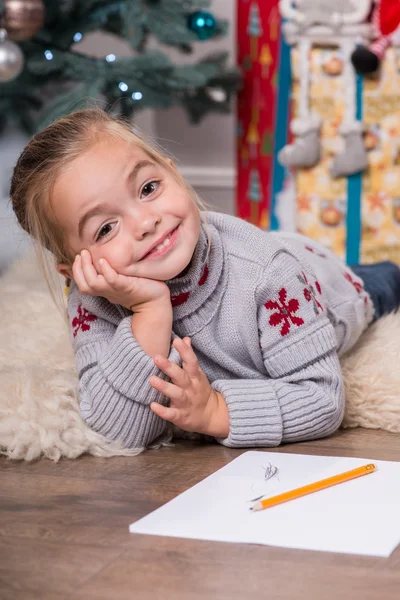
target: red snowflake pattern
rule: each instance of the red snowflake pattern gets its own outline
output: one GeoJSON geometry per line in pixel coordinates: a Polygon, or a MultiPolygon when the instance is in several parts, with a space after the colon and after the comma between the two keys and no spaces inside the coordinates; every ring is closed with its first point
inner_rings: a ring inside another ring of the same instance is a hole
{"type": "Polygon", "coordinates": [[[355,280],[354,280],[350,274],[351,273],[346,272],[345,274],[344,272],[344,277],[350,282],[359,294],[364,290],[364,287],[362,283],[355,280]]]}
{"type": "Polygon", "coordinates": [[[299,309],[299,302],[297,299],[293,298],[287,301],[287,290],[283,287],[278,294],[278,301],[274,300],[268,300],[264,305],[267,310],[277,310],[270,316],[269,323],[270,325],[275,327],[282,324],[280,331],[281,336],[285,336],[289,333],[292,324],[298,326],[298,327],[304,324],[304,319],[294,315],[299,309]]]}
{"type": "Polygon", "coordinates": [[[208,278],[209,271],[207,263],[204,268],[203,273],[199,281],[198,280],[198,285],[201,286],[205,284],[208,278]]]}
{"type": "Polygon", "coordinates": [[[316,251],[313,247],[309,246],[305,246],[305,249],[312,253],[317,255],[318,256],[322,258],[327,258],[327,255],[318,251],[316,251]]]}
{"type": "Polygon", "coordinates": [[[303,292],[305,299],[309,302],[313,302],[314,309],[315,315],[319,314],[319,312],[324,310],[322,306],[317,297],[317,291],[319,295],[322,295],[322,290],[319,281],[315,280],[314,284],[309,283],[306,275],[303,271],[302,274],[298,275],[298,279],[305,288],[303,292]]]}
{"type": "MultiPolygon", "coordinates": [[[[181,305],[187,302],[191,295],[191,291],[185,291],[187,292],[182,292],[176,295],[171,295],[171,301],[172,307],[176,307],[181,305]]],[[[206,282],[208,278],[209,273],[209,269],[207,264],[206,264],[200,279],[199,278],[198,285],[203,286],[206,282]]]]}
{"type": "Polygon", "coordinates": [[[74,339],[77,335],[79,330],[83,332],[89,331],[91,327],[88,323],[95,321],[99,318],[92,314],[80,305],[79,305],[77,310],[78,314],[72,321],[72,326],[74,329],[73,333],[74,339]]]}
{"type": "Polygon", "coordinates": [[[176,307],[181,305],[185,303],[189,298],[191,294],[190,292],[183,292],[177,295],[171,295],[171,301],[172,307],[176,307]]]}

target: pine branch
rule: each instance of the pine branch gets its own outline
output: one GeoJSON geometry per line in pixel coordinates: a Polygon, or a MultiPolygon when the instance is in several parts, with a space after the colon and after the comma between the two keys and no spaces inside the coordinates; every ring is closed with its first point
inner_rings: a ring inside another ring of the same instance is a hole
{"type": "MultiPolygon", "coordinates": [[[[188,16],[195,10],[208,7],[211,0],[57,0],[46,0],[46,26],[32,39],[20,44],[25,56],[25,69],[15,82],[0,84],[0,114],[7,114],[31,133],[60,116],[87,104],[92,99],[101,98],[106,109],[129,116],[144,108],[166,108],[180,103],[185,107],[191,120],[197,122],[210,111],[229,112],[231,95],[239,87],[240,75],[236,67],[227,68],[227,53],[215,54],[193,64],[175,65],[168,56],[159,51],[146,51],[146,44],[152,34],[160,42],[176,47],[185,52],[190,52],[197,36],[187,25],[188,16]],[[136,51],[132,57],[118,58],[113,62],[79,53],[73,39],[77,32],[83,34],[99,30],[110,31],[127,40],[136,51]],[[209,93],[210,87],[224,91],[225,98],[216,99],[209,93]]],[[[216,35],[224,35],[228,23],[219,20],[216,35]]]]}

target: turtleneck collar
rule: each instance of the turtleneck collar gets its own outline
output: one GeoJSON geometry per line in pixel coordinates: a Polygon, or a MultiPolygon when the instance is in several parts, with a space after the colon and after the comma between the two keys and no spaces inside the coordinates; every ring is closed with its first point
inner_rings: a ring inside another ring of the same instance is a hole
{"type": "Polygon", "coordinates": [[[178,326],[181,321],[186,335],[191,335],[200,329],[212,318],[218,306],[224,292],[226,281],[226,270],[224,266],[224,251],[222,241],[218,231],[213,225],[201,222],[199,238],[189,268],[184,274],[166,282],[170,290],[173,309],[173,315],[174,325],[178,326]],[[208,246],[208,240],[210,240],[210,250],[208,246]]]}

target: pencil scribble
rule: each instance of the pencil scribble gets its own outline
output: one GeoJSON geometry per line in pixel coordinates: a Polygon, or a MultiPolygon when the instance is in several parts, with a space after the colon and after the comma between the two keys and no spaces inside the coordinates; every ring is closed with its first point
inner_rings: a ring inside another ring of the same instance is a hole
{"type": "Polygon", "coordinates": [[[279,471],[278,467],[275,466],[270,463],[269,462],[267,467],[262,467],[265,471],[265,480],[267,481],[278,475],[279,471]]]}
{"type": "MultiPolygon", "coordinates": [[[[264,471],[264,482],[266,483],[273,478],[278,476],[279,471],[278,467],[275,466],[270,463],[269,462],[267,467],[263,466],[261,467],[264,471]]],[[[251,502],[255,502],[263,498],[266,494],[263,494],[259,496],[248,501],[251,502]]],[[[256,485],[254,483],[251,487],[252,491],[254,491],[254,487],[252,486],[256,485]]]]}

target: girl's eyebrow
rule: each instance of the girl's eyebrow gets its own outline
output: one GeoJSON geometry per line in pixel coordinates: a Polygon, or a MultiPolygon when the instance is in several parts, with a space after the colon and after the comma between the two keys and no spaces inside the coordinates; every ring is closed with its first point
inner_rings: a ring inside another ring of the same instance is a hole
{"type": "Polygon", "coordinates": [[[103,214],[108,206],[107,204],[101,203],[94,206],[85,213],[80,219],[78,225],[78,233],[79,239],[82,239],[83,232],[85,227],[90,219],[99,214],[103,214]]]}
{"type": "Polygon", "coordinates": [[[135,182],[135,181],[140,170],[146,167],[156,167],[156,164],[149,160],[145,159],[140,161],[133,167],[127,178],[128,183],[135,182]]]}
{"type": "MultiPolygon", "coordinates": [[[[90,219],[99,214],[103,213],[108,206],[105,204],[101,203],[94,206],[90,209],[79,219],[78,228],[78,233],[79,239],[82,239],[83,232],[85,227],[90,219]]],[[[149,160],[145,159],[137,163],[130,172],[127,178],[128,183],[136,182],[135,181],[140,170],[146,167],[156,167],[155,163],[154,163],[149,160]]]]}

